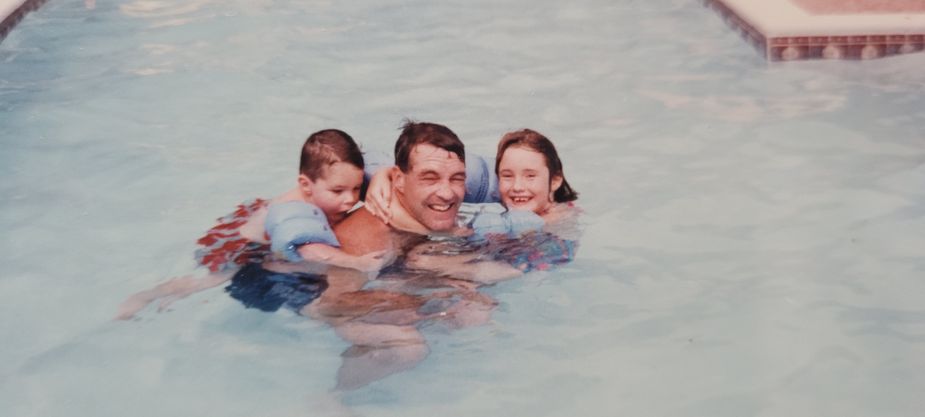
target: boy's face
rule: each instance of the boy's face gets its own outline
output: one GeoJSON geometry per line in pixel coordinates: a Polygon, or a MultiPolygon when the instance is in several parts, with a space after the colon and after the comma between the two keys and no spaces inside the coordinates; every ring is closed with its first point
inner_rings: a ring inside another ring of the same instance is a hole
{"type": "Polygon", "coordinates": [[[360,188],[363,181],[363,171],[351,164],[342,162],[337,162],[322,169],[322,174],[314,181],[303,175],[300,176],[300,186],[312,204],[318,206],[326,215],[330,224],[336,224],[345,218],[348,211],[354,207],[359,199],[360,188]]]}
{"type": "Polygon", "coordinates": [[[412,217],[429,230],[434,231],[448,231],[456,225],[456,217],[465,193],[465,164],[452,152],[427,144],[418,144],[409,153],[409,170],[406,174],[397,169],[393,184],[399,201],[412,217]]]}
{"type": "Polygon", "coordinates": [[[528,148],[512,146],[504,152],[498,168],[499,188],[502,204],[510,209],[521,210],[529,210],[541,214],[548,210],[552,204],[551,192],[561,186],[562,178],[558,176],[554,177],[550,181],[549,172],[544,155],[528,148]]]}

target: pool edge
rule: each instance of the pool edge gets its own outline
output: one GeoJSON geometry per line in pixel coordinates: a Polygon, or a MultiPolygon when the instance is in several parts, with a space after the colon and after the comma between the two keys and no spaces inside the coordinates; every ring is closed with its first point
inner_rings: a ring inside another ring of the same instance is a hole
{"type": "Polygon", "coordinates": [[[9,0],[0,0],[0,16],[3,16],[0,20],[0,44],[5,38],[22,19],[30,12],[36,10],[44,4],[48,0],[20,0],[18,7],[16,4],[17,0],[7,1],[9,0]]]}

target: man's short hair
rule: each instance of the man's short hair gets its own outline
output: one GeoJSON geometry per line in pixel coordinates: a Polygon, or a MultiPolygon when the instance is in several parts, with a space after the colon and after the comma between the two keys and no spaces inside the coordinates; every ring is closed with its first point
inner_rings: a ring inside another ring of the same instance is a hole
{"type": "Polygon", "coordinates": [[[412,149],[419,144],[428,144],[447,151],[457,155],[460,160],[465,164],[465,150],[463,144],[455,133],[445,126],[433,123],[406,121],[402,128],[402,131],[395,145],[395,165],[403,172],[407,173],[411,169],[409,160],[412,149]]]}
{"type": "Polygon", "coordinates": [[[338,162],[348,163],[360,169],[364,169],[364,161],[362,153],[353,138],[343,131],[335,129],[326,129],[314,133],[308,137],[303,146],[300,161],[300,174],[306,175],[312,182],[323,176],[325,168],[338,162]]]}

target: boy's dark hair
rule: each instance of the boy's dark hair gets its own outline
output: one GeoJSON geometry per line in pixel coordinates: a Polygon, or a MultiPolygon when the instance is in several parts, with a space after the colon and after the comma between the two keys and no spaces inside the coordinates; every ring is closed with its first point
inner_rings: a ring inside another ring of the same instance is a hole
{"type": "Polygon", "coordinates": [[[308,137],[303,146],[300,161],[300,173],[314,181],[323,175],[323,169],[337,162],[343,162],[351,164],[360,169],[364,169],[364,161],[362,153],[353,138],[343,131],[335,129],[327,129],[313,133],[308,137]]]}
{"type": "Polygon", "coordinates": [[[465,164],[465,147],[456,134],[446,127],[438,124],[406,120],[401,133],[396,143],[394,152],[395,164],[401,171],[407,173],[411,167],[409,165],[410,153],[415,146],[421,144],[428,144],[455,154],[465,164]]]}
{"type": "Polygon", "coordinates": [[[571,188],[564,176],[562,163],[552,142],[545,136],[535,131],[527,129],[506,133],[499,142],[495,163],[495,173],[498,175],[499,165],[505,151],[511,147],[523,147],[542,154],[544,157],[549,173],[550,183],[555,175],[562,177],[562,183],[560,187],[554,191],[554,202],[564,202],[573,201],[578,198],[578,193],[571,188]]]}

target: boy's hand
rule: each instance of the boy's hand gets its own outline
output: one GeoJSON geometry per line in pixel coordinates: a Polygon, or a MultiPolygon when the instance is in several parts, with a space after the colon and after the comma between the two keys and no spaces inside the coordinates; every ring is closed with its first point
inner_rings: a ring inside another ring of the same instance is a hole
{"type": "Polygon", "coordinates": [[[390,168],[381,169],[373,175],[368,186],[364,206],[369,212],[386,224],[390,223],[392,214],[390,208],[392,195],[391,191],[392,181],[391,173],[395,167],[390,168]]]}

